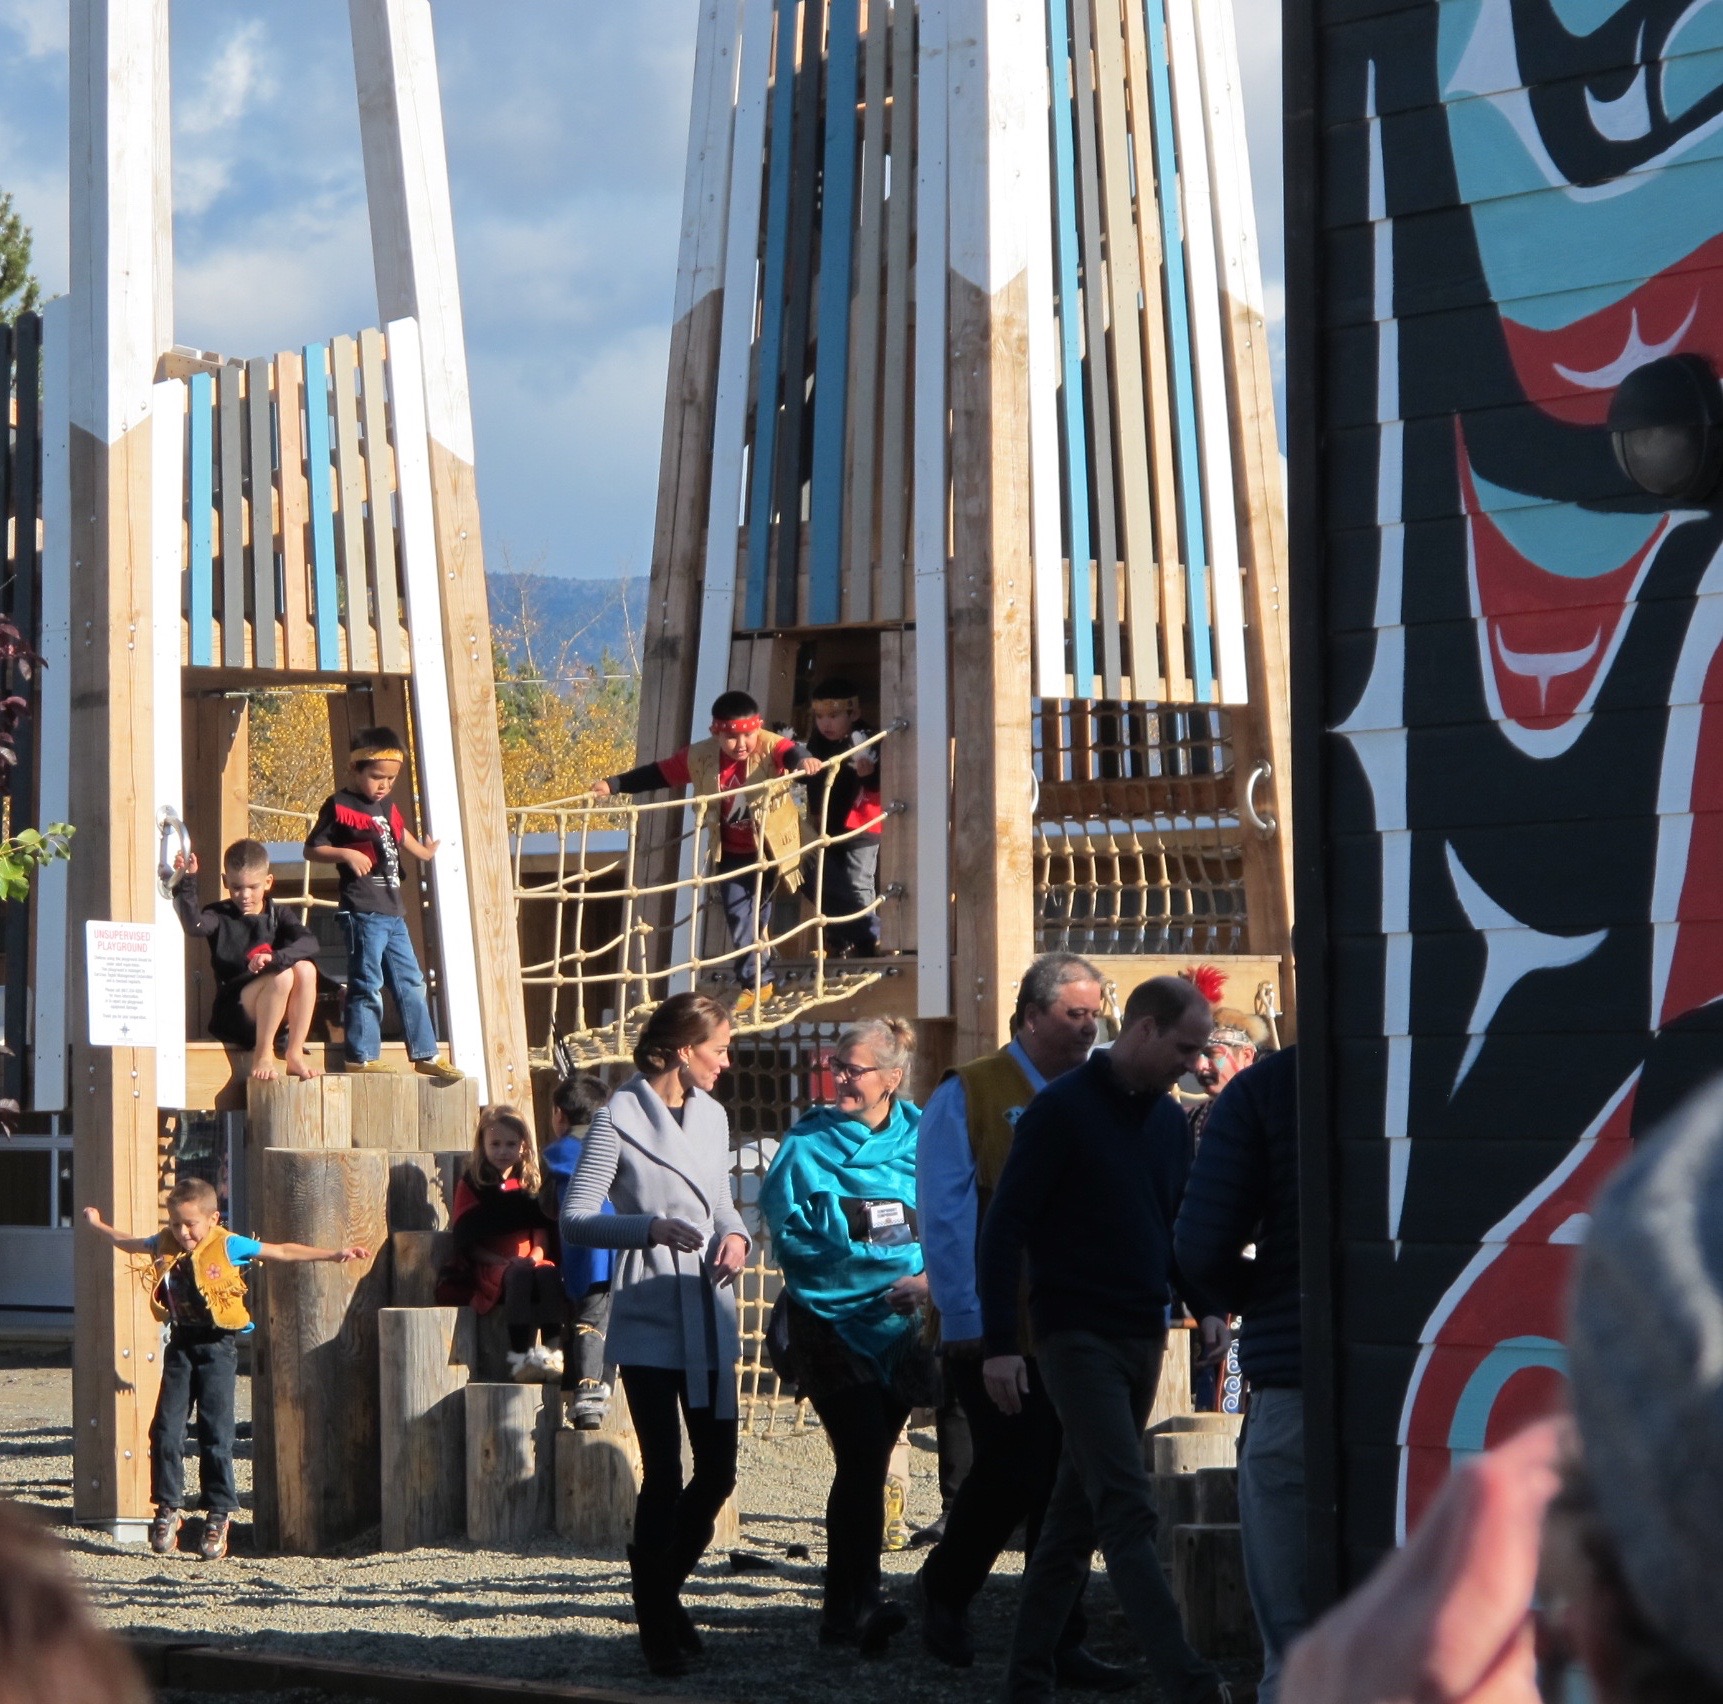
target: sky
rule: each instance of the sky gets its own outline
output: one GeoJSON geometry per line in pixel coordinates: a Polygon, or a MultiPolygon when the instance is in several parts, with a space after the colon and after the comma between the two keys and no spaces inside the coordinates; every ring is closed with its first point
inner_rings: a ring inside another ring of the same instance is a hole
{"type": "MultiPolygon", "coordinates": [[[[649,564],[699,0],[433,0],[474,406],[480,495],[489,566],[600,578],[646,572],[649,564]]],[[[376,312],[345,0],[172,0],[177,342],[234,356],[269,352],[374,323],[376,312]]],[[[67,0],[0,0],[0,182],[35,233],[36,269],[47,293],[64,290],[67,276],[67,0]]],[[[1275,0],[1229,0],[1235,6],[1272,348],[1281,350],[1279,10],[1275,0]]]]}

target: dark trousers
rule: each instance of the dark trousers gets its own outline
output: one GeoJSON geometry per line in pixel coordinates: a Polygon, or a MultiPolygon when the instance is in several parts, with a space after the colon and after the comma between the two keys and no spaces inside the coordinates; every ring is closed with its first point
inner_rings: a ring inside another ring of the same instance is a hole
{"type": "Polygon", "coordinates": [[[184,1505],[184,1446],[191,1405],[196,1404],[200,1470],[200,1506],[213,1514],[228,1514],[239,1508],[233,1465],[238,1334],[232,1331],[175,1327],[164,1350],[160,1390],[150,1433],[152,1499],[156,1505],[177,1509],[184,1505]]]}
{"type": "Polygon", "coordinates": [[[974,1451],[970,1425],[960,1399],[951,1387],[949,1368],[945,1374],[943,1399],[935,1414],[938,1472],[942,1521],[948,1517],[958,1493],[972,1466],[974,1451]]]}
{"type": "MultiPolygon", "coordinates": [[[[1025,1527],[1025,1553],[1032,1556],[1057,1476],[1063,1440],[1059,1419],[1046,1390],[1036,1358],[1027,1360],[1029,1390],[1018,1415],[1006,1416],[987,1394],[979,1357],[950,1356],[943,1362],[947,1388],[955,1391],[968,1421],[973,1460],[947,1515],[944,1536],[929,1555],[924,1572],[924,1589],[939,1602],[960,1610],[973,1601],[1019,1523],[1025,1527]]],[[[1082,1643],[1087,1632],[1079,1589],[1060,1643],[1062,1649],[1082,1643]]]]}
{"type": "MultiPolygon", "coordinates": [[[[852,840],[824,849],[823,883],[818,894],[822,916],[852,919],[829,926],[826,931],[827,948],[848,947],[859,953],[870,953],[878,944],[880,930],[877,912],[854,916],[872,906],[878,894],[877,874],[880,855],[880,837],[866,833],[852,840]]],[[[811,874],[804,885],[811,902],[816,895],[811,874]]]]}
{"type": "Polygon", "coordinates": [[[827,1502],[827,1555],[824,1617],[829,1624],[844,1625],[865,1616],[880,1600],[880,1557],[884,1532],[884,1493],[891,1455],[910,1409],[882,1385],[871,1380],[810,1397],[834,1455],[834,1474],[827,1502]]]}
{"type": "Polygon", "coordinates": [[[1202,1704],[1218,1694],[1219,1674],[1191,1648],[1156,1550],[1157,1520],[1141,1436],[1158,1386],[1165,1338],[1117,1339],[1068,1330],[1042,1339],[1037,1353],[1041,1374],[1064,1431],[1064,1454],[1037,1546],[1025,1570],[1008,1665],[1006,1695],[1011,1704],[1043,1704],[1053,1698],[1055,1654],[1071,1606],[1081,1595],[1093,1552],[1100,1547],[1115,1594],[1145,1654],[1164,1704],[1202,1704]]]}
{"type": "Polygon", "coordinates": [[[611,1286],[607,1281],[591,1288],[580,1298],[567,1300],[564,1330],[564,1371],[560,1386],[565,1390],[575,1390],[582,1384],[604,1383],[606,1335],[611,1304],[611,1286]]]}
{"type": "MultiPolygon", "coordinates": [[[[713,872],[720,878],[715,887],[734,947],[753,950],[761,941],[763,916],[768,918],[777,885],[776,873],[754,869],[757,859],[752,856],[722,857],[713,872]]],[[[732,961],[738,982],[751,987],[757,980],[769,980],[772,955],[769,946],[732,961]]]]}
{"type": "Polygon", "coordinates": [[[625,1366],[620,1369],[641,1456],[642,1482],[636,1504],[633,1539],[636,1552],[649,1561],[663,1558],[684,1579],[711,1540],[718,1514],[735,1487],[739,1421],[714,1417],[718,1378],[712,1378],[706,1408],[691,1408],[687,1400],[686,1377],[681,1369],[625,1366]],[[693,1474],[684,1486],[682,1474],[681,1427],[685,1422],[693,1456],[693,1474]]]}
{"type": "Polygon", "coordinates": [[[529,1259],[521,1258],[510,1263],[504,1277],[503,1302],[510,1350],[519,1354],[530,1348],[541,1330],[561,1327],[565,1314],[564,1295],[560,1271],[554,1267],[538,1265],[529,1259]]]}

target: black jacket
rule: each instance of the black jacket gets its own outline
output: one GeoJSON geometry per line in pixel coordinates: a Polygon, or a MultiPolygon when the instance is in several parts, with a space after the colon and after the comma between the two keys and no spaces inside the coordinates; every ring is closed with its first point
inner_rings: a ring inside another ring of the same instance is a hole
{"type": "Polygon", "coordinates": [[[1229,1311],[1243,1316],[1239,1347],[1240,1369],[1253,1386],[1300,1387],[1302,1382],[1296,1070],[1295,1049],[1287,1048],[1242,1071],[1222,1090],[1207,1120],[1175,1227],[1175,1249],[1181,1270],[1220,1298],[1229,1311]],[[1256,1259],[1244,1260],[1242,1250],[1254,1241],[1256,1259]]]}
{"type": "Polygon", "coordinates": [[[174,907],[186,934],[207,940],[218,987],[248,980],[253,973],[248,956],[259,946],[269,946],[274,955],[270,969],[275,970],[318,955],[318,939],[285,910],[266,899],[262,912],[251,917],[241,913],[234,901],[224,900],[203,908],[200,904],[197,877],[189,872],[182,876],[173,893],[174,907]]]}
{"type": "Polygon", "coordinates": [[[1144,1338],[1165,1333],[1167,1308],[1175,1289],[1200,1315],[1214,1311],[1205,1293],[1182,1283],[1174,1263],[1173,1228],[1193,1154],[1186,1116],[1169,1094],[1131,1094],[1120,1082],[1104,1051],[1041,1090],[1017,1123],[1011,1150],[983,1223],[977,1274],[988,1354],[1020,1353],[1018,1314],[1021,1260],[1028,1258],[1030,1320],[1038,1339],[1063,1330],[1083,1330],[1114,1338],[1144,1338]]]}

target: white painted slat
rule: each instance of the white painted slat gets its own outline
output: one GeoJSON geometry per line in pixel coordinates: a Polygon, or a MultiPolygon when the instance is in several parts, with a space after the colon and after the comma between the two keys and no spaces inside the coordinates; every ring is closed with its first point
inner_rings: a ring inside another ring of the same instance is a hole
{"type": "Polygon", "coordinates": [[[453,1062],[476,1081],[480,1104],[489,1100],[472,902],[469,889],[444,649],[425,406],[425,378],[417,323],[407,318],[387,325],[390,397],[399,485],[400,548],[410,647],[410,664],[425,816],[420,834],[439,838],[441,844],[430,866],[442,970],[442,993],[453,1062]]]}
{"type": "MultiPolygon", "coordinates": [[[[42,477],[43,539],[40,648],[46,665],[39,679],[39,812],[43,825],[70,818],[71,647],[70,355],[73,302],[62,295],[44,306],[42,477]]],[[[62,861],[42,868],[35,877],[35,939],[31,1107],[38,1112],[66,1109],[68,1028],[67,1015],[69,866],[62,861]]],[[[173,629],[177,646],[179,623],[176,613],[173,629]]]]}
{"type": "Polygon", "coordinates": [[[1220,320],[1222,305],[1210,184],[1206,113],[1198,58],[1193,0],[1167,0],[1168,41],[1182,192],[1199,422],[1213,584],[1217,696],[1222,703],[1243,704],[1249,699],[1243,635],[1243,607],[1225,353],[1220,320]]]}
{"type": "MultiPolygon", "coordinates": [[[[188,400],[186,382],[174,379],[154,386],[151,419],[151,573],[153,814],[156,822],[168,808],[183,821],[181,610],[184,564],[185,446],[188,400]]],[[[188,943],[170,900],[157,889],[155,906],[157,987],[156,1105],[164,1109],[178,1109],[186,1103],[186,1032],[185,965],[188,943]]],[[[214,868],[204,877],[205,891],[214,887],[214,868]]]]}
{"type": "Polygon", "coordinates": [[[922,0],[919,41],[914,436],[914,487],[912,533],[916,672],[917,849],[916,868],[917,1013],[925,1019],[951,1015],[950,789],[946,595],[948,490],[946,357],[948,241],[946,0],[922,0]]]}

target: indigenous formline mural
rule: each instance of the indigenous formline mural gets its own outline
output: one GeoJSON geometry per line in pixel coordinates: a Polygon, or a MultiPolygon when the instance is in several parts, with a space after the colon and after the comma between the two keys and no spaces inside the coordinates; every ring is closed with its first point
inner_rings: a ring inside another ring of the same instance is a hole
{"type": "Polygon", "coordinates": [[[1622,380],[1652,362],[1723,355],[1723,0],[1328,0],[1305,15],[1320,33],[1323,448],[1318,459],[1326,553],[1328,933],[1337,1197],[1342,1530],[1350,1572],[1408,1528],[1458,1456],[1483,1448],[1558,1399],[1563,1295],[1598,1184],[1665,1111],[1723,1062],[1723,684],[1718,509],[1648,497],[1618,467],[1606,421],[1622,380]]]}

